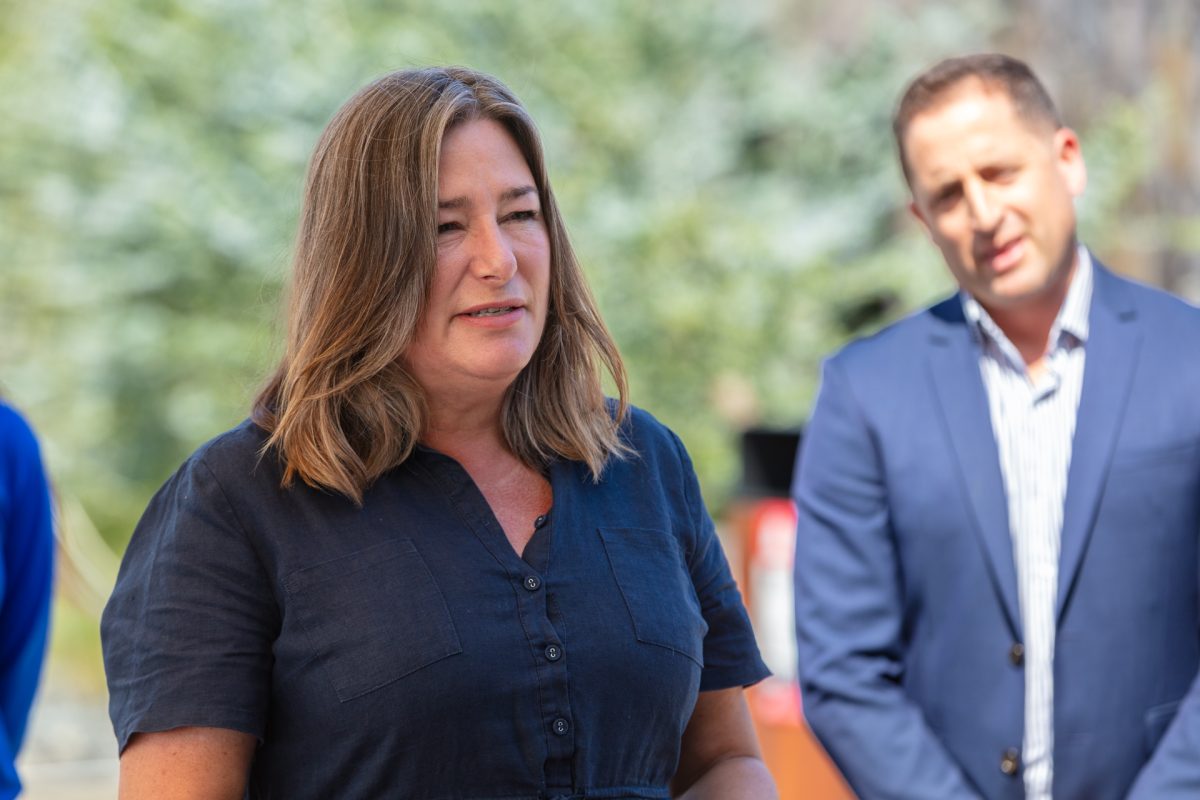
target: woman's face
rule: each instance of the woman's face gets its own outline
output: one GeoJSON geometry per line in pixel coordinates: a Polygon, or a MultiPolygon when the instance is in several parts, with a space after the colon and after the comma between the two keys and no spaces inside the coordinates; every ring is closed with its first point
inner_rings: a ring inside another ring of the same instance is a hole
{"type": "Polygon", "coordinates": [[[529,362],[541,338],[546,319],[549,294],[550,246],[537,189],[529,168],[515,141],[497,121],[479,118],[456,126],[444,134],[438,174],[437,263],[430,296],[415,338],[406,353],[407,366],[425,390],[434,395],[465,397],[494,393],[507,387],[529,362]]]}

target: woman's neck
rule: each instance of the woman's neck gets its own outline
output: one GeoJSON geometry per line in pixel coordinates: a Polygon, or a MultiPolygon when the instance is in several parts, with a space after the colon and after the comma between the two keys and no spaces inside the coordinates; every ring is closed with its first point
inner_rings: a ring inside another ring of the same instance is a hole
{"type": "Polygon", "coordinates": [[[475,397],[465,398],[461,395],[429,393],[426,397],[429,417],[421,438],[423,444],[462,461],[461,454],[473,452],[494,452],[498,449],[507,451],[503,431],[502,420],[503,396],[475,397]]]}

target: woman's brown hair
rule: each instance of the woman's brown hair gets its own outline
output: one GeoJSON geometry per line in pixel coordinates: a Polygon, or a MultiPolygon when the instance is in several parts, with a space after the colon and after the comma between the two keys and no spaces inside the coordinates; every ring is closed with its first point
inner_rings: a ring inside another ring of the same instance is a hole
{"type": "Polygon", "coordinates": [[[443,135],[453,127],[473,119],[495,119],[513,136],[533,175],[550,241],[550,302],[543,336],[531,360],[508,390],[501,415],[507,444],[523,462],[541,470],[554,456],[585,462],[597,481],[608,458],[628,453],[617,429],[627,410],[627,383],[620,355],[601,319],[572,248],[547,177],[541,142],[534,123],[514,95],[495,78],[463,67],[399,70],[361,89],[339,110],[318,141],[310,165],[295,248],[285,356],[253,404],[252,419],[270,434],[263,452],[274,450],[283,461],[285,487],[298,477],[309,485],[338,492],[358,503],[374,480],[409,457],[428,420],[424,392],[404,366],[403,355],[414,337],[426,303],[436,262],[438,165],[443,135]],[[615,412],[609,408],[601,384],[601,364],[612,377],[618,396],[615,412]]]}

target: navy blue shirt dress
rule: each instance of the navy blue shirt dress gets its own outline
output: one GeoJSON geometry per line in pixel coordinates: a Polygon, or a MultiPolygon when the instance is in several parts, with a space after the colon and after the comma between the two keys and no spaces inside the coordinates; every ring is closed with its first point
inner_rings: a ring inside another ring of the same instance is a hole
{"type": "Polygon", "coordinates": [[[367,490],[361,510],[343,497],[300,484],[283,490],[277,459],[259,456],[265,432],[248,422],[201,447],[155,496],[134,534],[101,625],[112,720],[122,750],[133,733],[210,725],[247,732],[261,740],[249,777],[249,798],[505,798],[667,798],[683,732],[700,691],[750,685],[766,676],[740,596],[703,504],[690,460],[677,437],[647,414],[634,409],[623,431],[636,456],[610,460],[598,485],[582,463],[558,460],[547,469],[554,500],[521,558],[512,548],[478,488],[455,460],[423,447],[367,490]]]}

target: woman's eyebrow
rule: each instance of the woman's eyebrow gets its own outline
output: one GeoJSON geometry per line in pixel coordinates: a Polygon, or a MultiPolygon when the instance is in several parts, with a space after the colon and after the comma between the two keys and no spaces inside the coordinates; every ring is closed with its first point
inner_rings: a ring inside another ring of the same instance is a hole
{"type": "MultiPolygon", "coordinates": [[[[501,202],[510,201],[531,194],[536,194],[538,189],[530,184],[511,188],[503,192],[500,197],[501,202]]],[[[454,198],[438,201],[438,206],[439,210],[457,210],[469,206],[471,202],[464,196],[460,196],[454,198]]]]}

